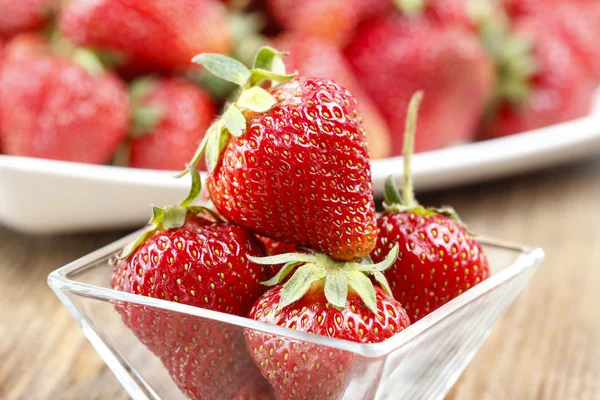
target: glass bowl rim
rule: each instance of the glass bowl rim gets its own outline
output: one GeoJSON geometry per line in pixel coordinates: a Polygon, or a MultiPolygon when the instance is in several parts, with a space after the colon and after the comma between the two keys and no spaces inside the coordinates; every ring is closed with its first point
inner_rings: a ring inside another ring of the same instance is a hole
{"type": "Polygon", "coordinates": [[[271,334],[351,352],[367,358],[377,358],[382,357],[407,344],[447,317],[486,293],[511,280],[528,269],[537,267],[544,260],[544,251],[540,248],[531,248],[482,237],[477,237],[481,244],[508,251],[521,253],[511,265],[468,290],[392,337],[380,343],[363,344],[300,331],[247,318],[146,296],[122,292],[114,289],[77,281],[69,278],[69,275],[97,267],[96,263],[113,256],[132,240],[140,234],[141,230],[133,233],[88,254],[51,272],[48,277],[48,284],[71,312],[79,314],[62,292],[67,291],[79,295],[104,301],[118,301],[153,307],[231,324],[247,329],[256,330],[271,334]]]}

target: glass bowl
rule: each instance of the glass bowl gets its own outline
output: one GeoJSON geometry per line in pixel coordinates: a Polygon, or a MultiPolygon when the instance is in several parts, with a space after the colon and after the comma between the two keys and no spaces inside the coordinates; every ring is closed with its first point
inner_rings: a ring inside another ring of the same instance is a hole
{"type": "MultiPolygon", "coordinates": [[[[134,334],[124,323],[116,308],[129,307],[151,312],[164,318],[190,322],[199,333],[217,330],[225,331],[239,338],[254,331],[260,331],[279,336],[285,345],[311,346],[331,354],[343,354],[353,360],[343,376],[339,391],[332,399],[354,400],[441,399],[448,392],[489,334],[494,323],[513,301],[544,258],[543,250],[505,244],[496,241],[481,239],[488,256],[493,275],[388,340],[375,344],[362,344],[301,332],[240,317],[143,296],[125,293],[110,288],[112,261],[117,253],[139,233],[135,233],[50,273],[48,280],[50,286],[74,317],[89,340],[133,399],[185,399],[186,395],[180,390],[161,362],[134,334]]],[[[255,366],[241,359],[229,363],[228,370],[222,370],[233,386],[253,371],[245,371],[255,366]]],[[[216,399],[228,400],[234,397],[225,390],[216,399]]],[[[240,356],[247,358],[244,345],[240,356]]]]}

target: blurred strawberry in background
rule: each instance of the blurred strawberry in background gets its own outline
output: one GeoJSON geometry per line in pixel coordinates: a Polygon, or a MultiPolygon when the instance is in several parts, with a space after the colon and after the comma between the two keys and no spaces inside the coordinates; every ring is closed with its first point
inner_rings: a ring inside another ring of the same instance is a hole
{"type": "Polygon", "coordinates": [[[292,0],[267,0],[267,7],[273,17],[285,30],[304,36],[314,36],[339,46],[345,45],[350,39],[356,26],[359,22],[362,5],[361,0],[306,0],[302,1],[292,0]]]}
{"type": "Polygon", "coordinates": [[[334,79],[346,88],[356,97],[363,120],[363,125],[366,132],[370,156],[374,158],[382,158],[390,155],[391,138],[386,123],[372,101],[362,90],[347,61],[339,49],[329,42],[316,38],[309,38],[296,34],[286,34],[275,39],[272,44],[278,49],[290,53],[285,59],[286,67],[290,72],[296,71],[305,76],[334,79]]]}
{"type": "Polygon", "coordinates": [[[298,70],[302,75],[335,79],[357,96],[372,158],[381,158],[400,154],[407,102],[413,93],[422,89],[426,96],[421,108],[416,151],[429,151],[467,142],[510,135],[588,115],[600,76],[600,0],[591,0],[237,0],[0,0],[0,149],[3,153],[97,163],[115,162],[141,168],[180,169],[196,148],[213,116],[219,113],[234,89],[191,63],[191,57],[203,52],[231,54],[248,65],[258,47],[267,43],[291,53],[286,59],[288,71],[298,70]],[[125,87],[147,87],[133,96],[130,111],[125,87]],[[153,76],[151,85],[132,84],[138,77],[153,76]]]}
{"type": "Polygon", "coordinates": [[[70,0],[60,14],[59,26],[62,33],[78,45],[88,46],[112,53],[131,71],[166,71],[189,66],[191,58],[197,54],[205,52],[229,54],[232,47],[232,39],[224,6],[218,0],[102,0],[96,1],[70,0]]]}
{"type": "Polygon", "coordinates": [[[419,117],[420,136],[416,139],[415,148],[417,152],[436,149],[463,142],[471,141],[475,136],[478,122],[494,86],[494,69],[492,60],[476,35],[461,22],[457,23],[440,19],[441,14],[425,9],[416,11],[399,9],[390,15],[372,20],[359,29],[346,51],[346,55],[364,89],[379,108],[388,124],[393,136],[392,152],[396,155],[401,153],[405,114],[398,111],[406,109],[412,94],[422,89],[426,94],[419,117]]]}
{"type": "Polygon", "coordinates": [[[104,71],[91,54],[82,51],[74,52],[71,59],[49,54],[36,54],[39,49],[34,46],[31,54],[24,47],[16,46],[6,56],[13,59],[5,62],[0,75],[0,120],[2,149],[6,154],[92,163],[104,163],[110,160],[118,145],[125,135],[129,116],[128,102],[124,85],[113,73],[104,71]]]}
{"type": "Polygon", "coordinates": [[[59,4],[59,0],[0,0],[0,9],[1,13],[0,20],[0,36],[7,37],[21,32],[33,30],[43,27],[46,22],[56,11],[59,4]]]}
{"type": "Polygon", "coordinates": [[[204,135],[217,113],[216,107],[208,92],[191,83],[172,78],[142,78],[132,84],[131,92],[132,116],[132,127],[129,134],[134,137],[129,144],[128,164],[132,167],[169,170],[180,170],[185,169],[185,163],[190,160],[204,135]]]}
{"type": "Polygon", "coordinates": [[[513,32],[501,33],[506,37],[495,39],[496,43],[489,46],[495,55],[499,77],[498,86],[483,124],[482,137],[487,138],[500,137],[535,129],[584,116],[590,112],[598,74],[595,63],[599,61],[594,55],[597,51],[591,41],[588,41],[585,35],[579,35],[578,29],[567,22],[570,17],[578,15],[578,20],[584,23],[586,16],[566,4],[554,10],[549,9],[519,19],[513,23],[513,32]]]}
{"type": "Polygon", "coordinates": [[[50,54],[48,41],[40,34],[36,32],[27,32],[25,33],[17,34],[5,45],[3,54],[4,62],[7,63],[25,60],[50,54]]]}

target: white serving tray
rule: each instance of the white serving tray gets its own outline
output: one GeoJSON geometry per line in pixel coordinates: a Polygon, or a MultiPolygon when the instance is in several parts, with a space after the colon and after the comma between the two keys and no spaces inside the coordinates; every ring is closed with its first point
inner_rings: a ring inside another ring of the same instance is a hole
{"type": "MultiPolygon", "coordinates": [[[[174,204],[183,198],[187,192],[188,179],[173,179],[173,172],[157,171],[75,163],[0,155],[0,224],[19,231],[36,234],[62,233],[142,226],[150,216],[150,204],[160,205],[174,204]]],[[[600,152],[600,112],[595,112],[584,118],[504,138],[468,144],[440,150],[417,154],[413,157],[412,170],[417,190],[431,190],[487,180],[551,166],[578,159],[600,152]]],[[[371,162],[375,195],[381,195],[385,178],[391,174],[402,175],[402,157],[393,157],[371,162]]]]}

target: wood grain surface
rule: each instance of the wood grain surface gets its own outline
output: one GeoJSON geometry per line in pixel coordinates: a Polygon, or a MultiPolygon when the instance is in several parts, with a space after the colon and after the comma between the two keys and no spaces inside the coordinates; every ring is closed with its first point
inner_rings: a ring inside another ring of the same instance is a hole
{"type": "MultiPolygon", "coordinates": [[[[491,236],[545,248],[546,261],[517,300],[508,310],[449,395],[448,399],[504,400],[537,399],[559,400],[572,399],[600,400],[600,158],[535,174],[421,196],[422,204],[453,204],[472,230],[491,236]]],[[[127,397],[116,380],[46,284],[47,275],[56,268],[122,236],[127,232],[117,232],[37,238],[20,235],[0,227],[0,399],[122,399],[127,397]]]]}

